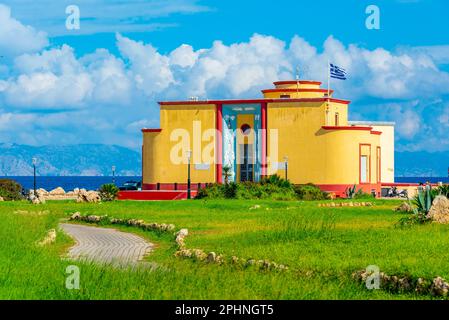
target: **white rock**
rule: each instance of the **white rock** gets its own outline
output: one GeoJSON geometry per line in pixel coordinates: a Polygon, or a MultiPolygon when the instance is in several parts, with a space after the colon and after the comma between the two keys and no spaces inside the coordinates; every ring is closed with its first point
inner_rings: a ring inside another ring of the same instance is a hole
{"type": "Polygon", "coordinates": [[[449,223],[449,200],[444,196],[439,195],[435,198],[432,204],[432,206],[427,216],[429,218],[438,223],[445,224],[449,223]]]}
{"type": "Polygon", "coordinates": [[[181,229],[177,234],[178,236],[185,237],[188,235],[188,229],[181,229]]]}
{"type": "Polygon", "coordinates": [[[56,230],[54,229],[50,229],[45,238],[40,242],[39,241],[38,245],[43,246],[49,244],[54,243],[56,239],[56,230]]]}
{"type": "Polygon", "coordinates": [[[50,195],[65,195],[66,192],[65,191],[62,187],[58,187],[54,189],[49,192],[50,195]]]}

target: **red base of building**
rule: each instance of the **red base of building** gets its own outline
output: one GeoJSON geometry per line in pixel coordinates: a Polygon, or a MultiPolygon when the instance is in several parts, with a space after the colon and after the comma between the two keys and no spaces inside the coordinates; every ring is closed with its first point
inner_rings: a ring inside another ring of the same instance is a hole
{"type": "MultiPolygon", "coordinates": [[[[355,185],[351,184],[329,184],[327,185],[317,185],[321,190],[329,193],[334,195],[337,198],[346,198],[346,189],[351,188],[355,185]]],[[[360,189],[365,193],[371,194],[375,191],[376,197],[380,197],[381,195],[381,184],[379,183],[377,184],[360,184],[356,185],[356,190],[360,190],[360,189]]]]}
{"type": "MultiPolygon", "coordinates": [[[[187,199],[187,184],[167,183],[161,183],[157,184],[143,184],[143,191],[120,191],[118,198],[120,200],[182,200],[187,199]]],[[[329,193],[338,198],[346,198],[346,189],[354,186],[351,184],[330,184],[324,185],[317,185],[321,190],[329,193]]],[[[380,183],[376,184],[360,184],[356,185],[356,190],[362,189],[363,192],[372,194],[374,191],[377,197],[381,197],[381,189],[382,185],[380,183]]],[[[191,186],[191,198],[195,197],[198,191],[198,189],[206,187],[206,184],[192,183],[191,186]]]]}
{"type": "MultiPolygon", "coordinates": [[[[187,199],[187,191],[182,191],[160,190],[145,190],[141,191],[120,191],[118,195],[118,200],[135,200],[146,201],[175,200],[183,200],[187,199]]],[[[191,191],[191,197],[194,198],[198,191],[191,191]]]]}

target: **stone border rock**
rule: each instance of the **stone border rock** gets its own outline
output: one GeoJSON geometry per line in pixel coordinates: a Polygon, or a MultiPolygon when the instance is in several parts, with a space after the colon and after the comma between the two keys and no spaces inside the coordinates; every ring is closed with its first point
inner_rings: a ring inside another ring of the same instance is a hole
{"type": "Polygon", "coordinates": [[[233,255],[230,259],[226,259],[225,255],[221,254],[217,254],[214,252],[209,252],[207,253],[201,249],[189,249],[185,248],[185,239],[188,234],[188,229],[182,229],[176,233],[176,242],[178,246],[178,250],[175,254],[176,257],[186,258],[190,258],[199,261],[209,263],[214,263],[220,265],[228,263],[245,268],[253,266],[257,267],[259,270],[263,270],[268,271],[268,270],[277,271],[284,271],[289,270],[287,266],[272,261],[266,260],[244,259],[233,255]]]}
{"type": "Polygon", "coordinates": [[[101,223],[121,225],[131,226],[140,228],[144,230],[149,230],[161,232],[171,232],[175,231],[175,225],[170,224],[147,223],[143,220],[131,219],[121,219],[110,217],[106,215],[102,216],[92,215],[87,215],[83,216],[80,212],[76,212],[71,215],[69,220],[74,221],[81,221],[89,223],[101,223]]]}
{"type": "Polygon", "coordinates": [[[373,203],[369,202],[354,202],[350,201],[352,202],[340,202],[320,203],[319,202],[318,207],[362,207],[369,207],[373,206],[373,203]]]}
{"type": "Polygon", "coordinates": [[[50,229],[44,239],[38,242],[37,243],[38,246],[46,246],[46,245],[54,243],[56,240],[56,238],[57,234],[55,229],[50,229]]]}
{"type": "MultiPolygon", "coordinates": [[[[382,272],[379,273],[380,283],[380,289],[382,289],[394,293],[405,293],[430,294],[437,297],[448,297],[449,285],[442,277],[438,276],[432,280],[421,278],[414,278],[410,276],[389,276],[382,272]]],[[[367,278],[373,275],[375,273],[364,270],[360,270],[351,274],[354,280],[360,283],[366,283],[367,278]]]]}

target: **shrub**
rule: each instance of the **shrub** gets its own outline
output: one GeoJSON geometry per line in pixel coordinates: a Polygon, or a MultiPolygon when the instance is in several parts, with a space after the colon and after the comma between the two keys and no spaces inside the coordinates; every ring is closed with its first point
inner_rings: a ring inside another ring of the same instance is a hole
{"type": "Polygon", "coordinates": [[[262,178],[260,182],[261,185],[272,185],[283,188],[290,188],[292,187],[292,183],[291,185],[290,181],[284,179],[277,175],[273,175],[271,176],[262,178]]]}
{"type": "Polygon", "coordinates": [[[356,192],[356,193],[353,197],[353,199],[373,199],[375,198],[372,194],[364,192],[363,191],[362,189],[361,189],[356,192]]]}
{"type": "Polygon", "coordinates": [[[413,225],[419,224],[421,225],[430,222],[430,218],[427,218],[426,214],[422,212],[419,212],[402,218],[397,222],[395,226],[400,228],[409,227],[413,225]]]}
{"type": "Polygon", "coordinates": [[[250,182],[237,183],[233,182],[226,184],[213,184],[199,190],[196,199],[261,199],[284,200],[292,200],[296,198],[294,190],[292,186],[289,182],[278,177],[270,178],[265,178],[260,183],[250,182]]]}
{"type": "Polygon", "coordinates": [[[447,198],[449,198],[449,184],[445,184],[447,185],[442,185],[437,188],[436,190],[438,195],[442,195],[446,197],[447,198]]]}
{"type": "Polygon", "coordinates": [[[206,188],[201,188],[198,192],[195,198],[196,199],[206,199],[204,198],[217,199],[224,198],[224,194],[222,190],[221,191],[222,186],[218,184],[211,184],[204,187],[206,188]]]}
{"type": "Polygon", "coordinates": [[[375,198],[372,194],[368,193],[365,193],[362,189],[358,189],[357,191],[357,187],[358,186],[354,185],[351,187],[346,188],[345,193],[347,198],[350,199],[371,199],[375,198]]]}
{"type": "Polygon", "coordinates": [[[310,184],[302,185],[298,185],[294,187],[294,190],[298,198],[298,199],[305,200],[324,200],[329,198],[329,194],[325,192],[323,192],[320,188],[315,185],[308,183],[310,184]]]}
{"type": "Polygon", "coordinates": [[[430,186],[423,189],[419,189],[417,194],[414,199],[413,203],[415,207],[412,212],[414,213],[407,217],[402,218],[398,221],[397,226],[402,227],[406,227],[411,226],[417,224],[425,224],[431,221],[431,220],[427,215],[430,210],[433,201],[436,195],[435,190],[431,190],[430,186]]]}
{"type": "Polygon", "coordinates": [[[21,185],[15,181],[14,180],[6,179],[0,179],[0,195],[4,200],[9,201],[14,201],[23,199],[22,190],[23,189],[21,185]]]}
{"type": "Polygon", "coordinates": [[[119,190],[119,188],[114,184],[104,184],[100,187],[99,192],[99,194],[102,201],[113,201],[117,198],[119,190]]]}

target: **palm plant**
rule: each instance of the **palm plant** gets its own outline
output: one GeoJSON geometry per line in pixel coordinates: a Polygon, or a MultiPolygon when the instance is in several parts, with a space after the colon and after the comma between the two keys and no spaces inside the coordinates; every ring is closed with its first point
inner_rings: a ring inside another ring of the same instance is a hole
{"type": "Polygon", "coordinates": [[[350,186],[346,188],[345,193],[346,193],[346,197],[350,199],[353,199],[357,193],[356,186],[357,185],[353,185],[351,188],[350,186]]]}
{"type": "Polygon", "coordinates": [[[225,165],[222,169],[223,174],[224,178],[225,184],[229,184],[229,179],[232,175],[232,171],[231,171],[232,169],[230,165],[225,165]]]}
{"type": "Polygon", "coordinates": [[[422,213],[427,215],[431,208],[433,200],[434,200],[435,196],[430,187],[431,186],[426,186],[425,190],[424,191],[421,187],[418,191],[418,194],[416,195],[414,199],[414,203],[419,213],[422,213]]]}
{"type": "Polygon", "coordinates": [[[101,186],[99,190],[99,194],[102,201],[112,201],[116,200],[118,195],[119,189],[115,184],[105,184],[101,186]]]}

